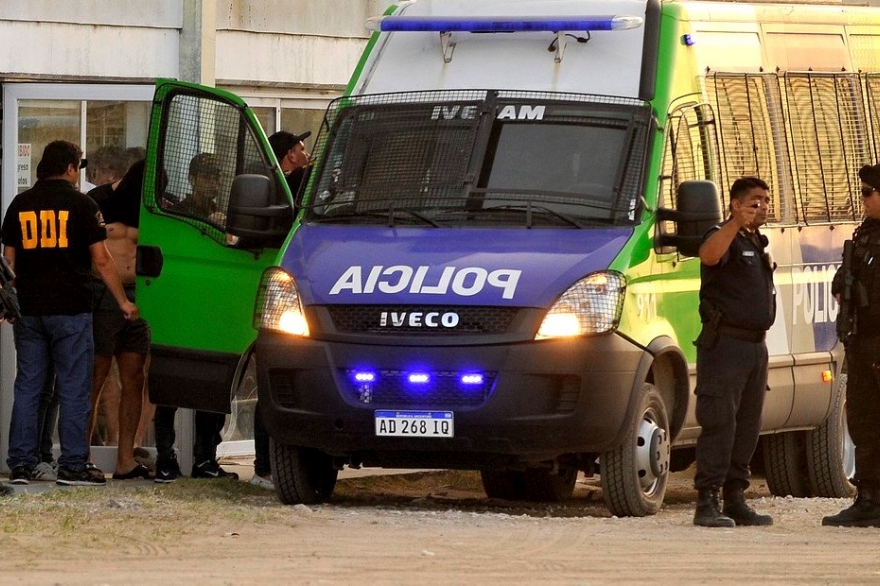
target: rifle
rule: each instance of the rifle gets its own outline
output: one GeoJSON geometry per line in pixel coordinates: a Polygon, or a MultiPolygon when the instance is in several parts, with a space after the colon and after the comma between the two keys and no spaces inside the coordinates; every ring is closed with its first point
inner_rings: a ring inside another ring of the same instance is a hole
{"type": "Polygon", "coordinates": [[[4,318],[16,321],[22,318],[16,292],[12,285],[15,275],[6,257],[0,254],[0,319],[4,318]]]}
{"type": "Polygon", "coordinates": [[[852,240],[845,240],[843,250],[843,262],[841,268],[841,272],[843,280],[840,305],[836,323],[837,336],[841,342],[846,343],[850,336],[857,333],[857,323],[853,297],[855,282],[852,265],[854,245],[852,240]]]}

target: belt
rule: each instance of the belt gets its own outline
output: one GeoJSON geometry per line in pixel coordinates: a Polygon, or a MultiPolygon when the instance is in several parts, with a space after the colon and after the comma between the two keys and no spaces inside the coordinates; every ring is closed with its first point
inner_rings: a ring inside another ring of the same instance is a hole
{"type": "Polygon", "coordinates": [[[719,333],[739,340],[753,342],[764,342],[766,335],[766,331],[752,330],[740,328],[722,324],[718,328],[719,333]]]}

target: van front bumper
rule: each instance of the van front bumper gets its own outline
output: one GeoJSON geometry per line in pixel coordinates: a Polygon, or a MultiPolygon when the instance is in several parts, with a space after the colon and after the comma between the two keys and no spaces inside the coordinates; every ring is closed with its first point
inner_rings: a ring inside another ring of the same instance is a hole
{"type": "Polygon", "coordinates": [[[337,457],[352,458],[369,466],[471,468],[506,462],[530,462],[552,459],[565,454],[600,453],[617,445],[630,415],[630,398],[635,385],[634,377],[645,350],[616,334],[574,339],[480,346],[386,346],[319,341],[264,331],[257,337],[256,352],[260,410],[272,438],[284,444],[315,448],[337,457]],[[454,412],[454,438],[394,437],[376,436],[376,410],[425,410],[454,412]],[[484,374],[489,382],[478,396],[462,396],[455,388],[442,390],[430,387],[437,375],[451,377],[476,372],[484,374]],[[428,372],[433,381],[425,386],[407,388],[406,372],[428,372]],[[373,372],[380,378],[371,388],[355,380],[354,373],[373,372]],[[396,378],[392,388],[381,390],[382,379],[396,378]]]}

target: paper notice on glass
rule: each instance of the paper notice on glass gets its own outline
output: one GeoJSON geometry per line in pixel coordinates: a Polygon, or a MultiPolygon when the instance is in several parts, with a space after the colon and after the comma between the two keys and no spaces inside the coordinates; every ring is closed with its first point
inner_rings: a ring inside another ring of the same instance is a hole
{"type": "Polygon", "coordinates": [[[17,188],[31,188],[31,161],[32,145],[29,143],[18,143],[17,174],[17,188]]]}

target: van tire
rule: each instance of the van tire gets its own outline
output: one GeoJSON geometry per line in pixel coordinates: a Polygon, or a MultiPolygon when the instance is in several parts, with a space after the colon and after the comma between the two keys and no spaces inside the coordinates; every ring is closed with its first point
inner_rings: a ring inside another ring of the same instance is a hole
{"type": "Polygon", "coordinates": [[[854,445],[848,431],[846,420],[846,399],[847,375],[843,374],[839,379],[832,411],[828,419],[812,431],[807,432],[806,453],[810,481],[816,497],[839,498],[852,497],[855,493],[856,487],[850,480],[855,474],[854,445]]]}
{"type": "Polygon", "coordinates": [[[569,499],[573,494],[579,471],[573,467],[561,467],[555,472],[548,469],[534,468],[525,470],[525,484],[527,500],[535,502],[559,502],[569,499]]]}
{"type": "Polygon", "coordinates": [[[645,383],[640,390],[634,414],[627,426],[627,433],[621,446],[602,454],[600,458],[601,484],[606,505],[614,515],[641,517],[657,513],[663,502],[668,481],[671,445],[670,425],[666,407],[658,390],[653,384],[645,383]]]}
{"type": "Polygon", "coordinates": [[[326,502],[332,494],[337,480],[338,472],[334,467],[331,457],[318,450],[282,444],[272,439],[270,453],[272,473],[277,495],[283,504],[316,504],[326,502]]]}
{"type": "Polygon", "coordinates": [[[806,437],[804,431],[793,431],[761,436],[764,460],[765,476],[770,493],[775,496],[790,496],[798,498],[804,498],[813,496],[809,481],[806,459],[806,437]]]}
{"type": "Polygon", "coordinates": [[[527,495],[526,490],[525,476],[524,472],[520,471],[489,469],[484,469],[480,471],[483,488],[488,498],[508,500],[525,500],[527,495]]]}

